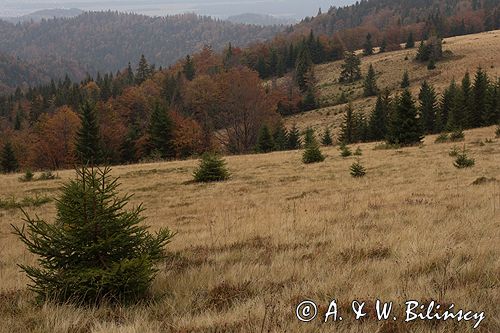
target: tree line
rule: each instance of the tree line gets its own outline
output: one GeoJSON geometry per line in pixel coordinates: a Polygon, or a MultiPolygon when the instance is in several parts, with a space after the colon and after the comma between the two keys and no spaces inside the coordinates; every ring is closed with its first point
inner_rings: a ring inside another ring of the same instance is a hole
{"type": "Polygon", "coordinates": [[[351,105],[347,106],[345,112],[340,134],[339,141],[347,144],[359,142],[386,140],[389,144],[408,145],[419,143],[425,134],[433,134],[445,131],[459,131],[472,128],[495,125],[500,123],[500,80],[494,80],[489,77],[484,69],[478,68],[473,78],[466,72],[460,84],[452,81],[440,97],[437,93],[435,88],[425,80],[422,84],[416,100],[407,87],[408,73],[404,75],[402,82],[403,92],[393,97],[388,90],[378,93],[376,104],[368,118],[361,112],[354,111],[351,105]]]}

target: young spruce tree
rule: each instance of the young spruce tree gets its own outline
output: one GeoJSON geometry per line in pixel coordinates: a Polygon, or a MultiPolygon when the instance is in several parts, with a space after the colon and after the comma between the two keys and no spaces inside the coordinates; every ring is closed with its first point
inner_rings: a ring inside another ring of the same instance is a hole
{"type": "Polygon", "coordinates": [[[112,177],[109,168],[100,169],[83,167],[77,170],[77,177],[64,185],[60,196],[57,201],[57,213],[54,223],[49,223],[37,217],[33,218],[25,214],[26,225],[20,228],[13,225],[14,232],[27,247],[29,251],[38,256],[38,265],[34,266],[20,265],[32,282],[29,288],[36,293],[39,301],[53,300],[61,303],[72,302],[79,304],[98,304],[102,302],[133,302],[145,297],[157,272],[156,265],[164,256],[164,248],[174,235],[167,229],[162,229],[155,234],[149,233],[147,227],[142,224],[144,219],[141,215],[144,210],[141,205],[129,211],[123,209],[132,196],[119,196],[117,179],[112,177]]]}
{"type": "Polygon", "coordinates": [[[202,157],[199,168],[195,171],[193,175],[196,182],[208,183],[211,182],[218,182],[227,180],[231,177],[226,167],[226,162],[216,154],[212,153],[205,153],[202,157]]]}
{"type": "Polygon", "coordinates": [[[327,127],[324,132],[322,138],[321,143],[325,146],[329,146],[333,145],[333,141],[331,132],[329,128],[327,127]]]}

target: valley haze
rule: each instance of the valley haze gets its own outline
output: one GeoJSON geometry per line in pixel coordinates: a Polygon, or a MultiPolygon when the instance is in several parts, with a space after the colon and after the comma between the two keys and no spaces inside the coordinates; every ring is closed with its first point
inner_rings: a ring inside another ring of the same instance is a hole
{"type": "Polygon", "coordinates": [[[294,0],[264,0],[260,1],[244,0],[232,0],[228,1],[212,0],[193,0],[181,1],[177,0],[107,1],[83,0],[43,1],[26,0],[22,1],[4,0],[0,2],[0,17],[13,17],[26,15],[39,10],[59,8],[78,8],[85,11],[115,10],[123,12],[131,12],[154,16],[174,15],[189,12],[216,17],[224,19],[230,16],[246,13],[266,14],[274,16],[295,19],[301,19],[307,16],[316,15],[320,7],[325,11],[331,6],[342,6],[355,3],[351,0],[314,0],[310,1],[294,0]]]}

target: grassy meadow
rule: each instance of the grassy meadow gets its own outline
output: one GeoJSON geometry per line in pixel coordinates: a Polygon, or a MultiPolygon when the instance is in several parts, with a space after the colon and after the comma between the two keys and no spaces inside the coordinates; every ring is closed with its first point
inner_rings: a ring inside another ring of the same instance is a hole
{"type": "MultiPolygon", "coordinates": [[[[342,158],[337,147],[321,148],[327,159],[322,163],[306,165],[301,162],[302,151],[226,157],[232,180],[214,184],[196,184],[190,181],[198,162],[194,160],[113,167],[113,174],[120,177],[122,193],[134,193],[131,205],[144,203],[146,222],[153,229],[167,227],[177,232],[153,285],[153,297],[149,302],[130,307],[77,308],[71,305],[35,304],[33,294],[27,290],[28,280],[16,264],[36,264],[36,259],[12,233],[11,225],[23,225],[21,206],[29,213],[52,221],[56,213],[54,199],[62,182],[75,176],[74,170],[60,171],[56,180],[20,182],[21,174],[0,176],[0,333],[107,333],[296,332],[437,333],[472,332],[473,323],[424,321],[404,325],[401,311],[404,302],[411,299],[426,302],[436,300],[445,305],[453,303],[461,309],[485,312],[486,318],[475,332],[499,333],[500,327],[500,138],[495,138],[495,127],[465,131],[465,142],[436,144],[434,136],[427,136],[422,146],[391,150],[375,149],[379,143],[351,145],[353,151],[359,146],[364,152],[360,159],[368,174],[362,179],[353,179],[348,170],[357,157],[342,158]],[[398,321],[378,322],[372,317],[357,322],[348,314],[351,300],[364,300],[372,311],[375,299],[395,302],[398,321]],[[345,319],[341,322],[321,324],[321,319],[302,324],[295,316],[295,307],[305,299],[315,300],[319,306],[319,315],[324,314],[330,301],[335,298],[345,319]],[[455,168],[449,153],[454,147],[460,149],[465,145],[477,165],[473,168],[460,170],[455,168]]],[[[363,58],[363,73],[372,62],[378,75],[379,88],[397,89],[405,68],[410,72],[412,93],[416,94],[422,81],[427,78],[441,92],[454,77],[459,82],[467,69],[472,73],[480,64],[493,79],[500,74],[500,30],[481,34],[447,39],[443,49],[452,51],[454,55],[431,71],[413,61],[416,49],[392,52],[363,58]]],[[[326,126],[332,126],[336,135],[345,106],[334,106],[286,118],[287,125],[297,124],[299,128],[314,127],[320,134],[326,126]]],[[[341,61],[318,66],[315,70],[322,101],[329,104],[342,89],[350,89],[353,97],[361,93],[362,82],[343,88],[337,82],[341,61]]],[[[357,98],[353,105],[368,112],[375,102],[375,98],[357,98]]]]}
{"type": "MultiPolygon", "coordinates": [[[[485,312],[486,317],[477,332],[499,332],[500,270],[500,139],[494,139],[495,129],[490,127],[466,132],[467,149],[476,162],[474,169],[458,170],[453,165],[453,158],[448,155],[453,146],[462,147],[463,143],[434,144],[435,135],[427,137],[423,146],[393,150],[375,149],[376,143],[359,145],[363,151],[361,161],[367,169],[367,176],[361,179],[351,178],[349,168],[356,157],[341,158],[337,147],[322,148],[327,157],[325,162],[313,165],[301,164],[301,151],[230,157],[226,159],[233,178],[228,182],[205,185],[190,183],[197,164],[195,160],[115,167],[112,172],[121,179],[123,193],[135,193],[131,204],[145,203],[148,224],[154,229],[166,226],[178,232],[169,248],[169,258],[161,267],[153,288],[154,296],[150,303],[129,307],[76,308],[69,305],[34,305],[33,296],[26,288],[27,279],[16,265],[20,263],[35,264],[35,259],[12,234],[10,224],[22,225],[22,212],[4,205],[0,210],[0,332],[145,332],[470,332],[474,324],[463,322],[377,322],[373,318],[357,321],[347,315],[343,322],[322,324],[320,319],[303,324],[295,318],[295,308],[303,299],[311,299],[320,304],[319,311],[324,313],[329,302],[335,298],[345,313],[353,299],[366,300],[371,307],[377,298],[401,304],[410,299],[424,301],[434,299],[446,304],[455,303],[457,308],[485,312]],[[488,178],[477,185],[472,184],[480,177],[488,178]]],[[[29,213],[51,220],[55,213],[54,197],[61,182],[74,176],[74,171],[62,171],[58,180],[29,182],[19,182],[20,175],[0,175],[0,199],[30,205],[44,198],[38,207],[25,207],[29,213]]]]}

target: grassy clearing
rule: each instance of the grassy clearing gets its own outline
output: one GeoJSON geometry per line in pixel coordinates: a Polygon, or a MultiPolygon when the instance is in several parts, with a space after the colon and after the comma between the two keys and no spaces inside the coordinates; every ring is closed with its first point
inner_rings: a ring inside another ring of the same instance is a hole
{"type": "MultiPolygon", "coordinates": [[[[22,216],[18,210],[0,211],[0,316],[3,320],[0,332],[327,332],[470,332],[471,324],[422,322],[411,325],[375,322],[372,318],[356,323],[351,318],[340,323],[323,325],[318,321],[303,325],[294,318],[294,307],[303,299],[312,299],[321,304],[320,311],[324,312],[329,301],[335,297],[345,310],[354,298],[373,302],[377,298],[402,304],[406,299],[427,300],[434,299],[463,308],[485,311],[487,317],[477,332],[500,332],[500,319],[497,312],[500,299],[500,183],[500,140],[494,139],[495,127],[465,131],[465,145],[477,164],[474,168],[461,170],[455,168],[449,153],[456,143],[435,143],[436,136],[427,137],[423,146],[397,149],[375,149],[378,143],[360,144],[367,175],[359,179],[351,178],[349,168],[357,157],[340,158],[338,147],[321,148],[327,159],[323,163],[303,165],[301,151],[230,157],[226,159],[233,178],[226,183],[198,184],[190,182],[199,161],[183,161],[115,167],[113,173],[121,177],[123,192],[135,193],[131,204],[145,203],[147,222],[154,229],[167,226],[178,233],[169,247],[170,253],[154,283],[155,298],[150,303],[128,308],[86,309],[48,304],[40,307],[33,304],[33,295],[26,290],[27,278],[19,272],[18,263],[34,264],[35,259],[11,233],[10,224],[20,225],[22,216]],[[493,140],[485,145],[472,143],[493,140]]],[[[47,183],[20,183],[17,175],[0,176],[1,197],[20,197],[21,193],[48,191],[47,183]]],[[[48,220],[54,217],[55,205],[51,203],[38,207],[26,207],[28,211],[48,220]]],[[[63,181],[75,175],[73,171],[59,172],[63,181]]]]}

